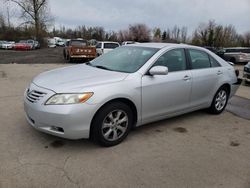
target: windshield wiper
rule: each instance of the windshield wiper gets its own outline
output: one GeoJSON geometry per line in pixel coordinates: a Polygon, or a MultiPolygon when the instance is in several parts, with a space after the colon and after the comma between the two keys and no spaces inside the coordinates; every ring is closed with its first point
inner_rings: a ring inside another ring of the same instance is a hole
{"type": "Polygon", "coordinates": [[[84,63],[87,65],[93,66],[89,60],[88,62],[84,63]]]}
{"type": "Polygon", "coordinates": [[[98,65],[94,66],[96,65],[91,65],[94,67],[106,70],[111,70],[112,72],[112,70],[104,66],[98,65]]]}

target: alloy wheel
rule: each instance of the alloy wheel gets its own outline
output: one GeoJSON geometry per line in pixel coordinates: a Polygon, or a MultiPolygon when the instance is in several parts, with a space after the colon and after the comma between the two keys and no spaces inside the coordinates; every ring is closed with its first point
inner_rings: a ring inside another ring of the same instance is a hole
{"type": "Polygon", "coordinates": [[[128,115],[122,110],[115,110],[111,112],[104,118],[104,120],[102,124],[102,134],[104,138],[108,141],[115,141],[122,137],[124,135],[128,128],[128,115]]]}

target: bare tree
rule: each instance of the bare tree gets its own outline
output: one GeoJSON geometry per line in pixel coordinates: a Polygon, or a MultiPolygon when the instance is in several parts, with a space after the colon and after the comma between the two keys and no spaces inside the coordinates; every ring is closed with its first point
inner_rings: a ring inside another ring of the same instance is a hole
{"type": "Polygon", "coordinates": [[[180,38],[181,36],[180,42],[185,43],[186,43],[188,39],[187,38],[187,34],[188,30],[187,27],[182,27],[181,30],[180,38]]]}
{"type": "Polygon", "coordinates": [[[129,28],[129,33],[132,37],[132,41],[133,40],[137,42],[146,42],[150,41],[150,29],[144,24],[137,24],[133,25],[130,25],[129,28]]]}
{"type": "Polygon", "coordinates": [[[34,25],[35,29],[35,35],[38,40],[41,38],[41,30],[42,30],[46,29],[46,25],[50,20],[51,22],[51,17],[48,12],[48,0],[5,0],[8,2],[12,2],[18,5],[21,10],[22,16],[21,16],[24,20],[25,22],[22,24],[30,24],[34,25]]]}
{"type": "Polygon", "coordinates": [[[161,29],[157,27],[154,29],[153,30],[153,41],[156,42],[161,42],[162,40],[162,38],[161,29]]]}

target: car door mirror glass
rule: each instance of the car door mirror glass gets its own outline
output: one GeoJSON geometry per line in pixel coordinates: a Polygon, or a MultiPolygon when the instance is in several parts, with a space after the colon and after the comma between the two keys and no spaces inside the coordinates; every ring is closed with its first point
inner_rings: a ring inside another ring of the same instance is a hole
{"type": "Polygon", "coordinates": [[[164,66],[156,66],[152,67],[149,71],[150,75],[153,75],[151,76],[156,75],[167,75],[168,73],[168,68],[164,66]]]}

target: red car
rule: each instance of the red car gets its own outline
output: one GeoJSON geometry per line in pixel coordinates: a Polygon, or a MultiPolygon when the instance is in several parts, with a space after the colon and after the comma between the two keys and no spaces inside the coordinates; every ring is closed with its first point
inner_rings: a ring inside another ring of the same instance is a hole
{"type": "Polygon", "coordinates": [[[14,45],[14,49],[17,50],[31,50],[32,48],[32,46],[31,45],[26,42],[28,41],[22,40],[20,41],[14,45]]]}

